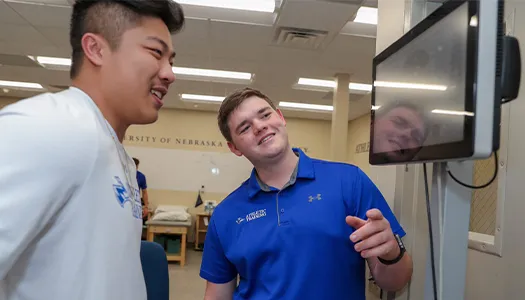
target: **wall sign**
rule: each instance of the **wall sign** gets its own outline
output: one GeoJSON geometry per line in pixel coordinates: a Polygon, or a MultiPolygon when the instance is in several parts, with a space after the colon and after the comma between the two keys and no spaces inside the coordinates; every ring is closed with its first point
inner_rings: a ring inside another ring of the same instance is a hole
{"type": "MultiPolygon", "coordinates": [[[[164,145],[168,144],[173,145],[183,145],[200,147],[211,148],[220,148],[227,147],[227,143],[225,141],[215,140],[206,140],[193,138],[179,137],[148,136],[130,135],[126,135],[124,139],[129,145],[137,144],[159,145],[160,144],[164,145]]],[[[308,154],[308,147],[299,147],[293,146],[299,148],[304,152],[308,154]]]]}
{"type": "Polygon", "coordinates": [[[369,152],[370,142],[365,142],[367,143],[361,143],[357,145],[356,146],[355,153],[360,153],[369,152]]]}

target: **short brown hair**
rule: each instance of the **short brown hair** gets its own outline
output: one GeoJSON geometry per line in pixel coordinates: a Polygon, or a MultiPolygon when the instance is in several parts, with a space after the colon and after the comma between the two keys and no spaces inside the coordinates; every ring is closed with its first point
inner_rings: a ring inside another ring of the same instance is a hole
{"type": "Polygon", "coordinates": [[[264,94],[260,91],[252,88],[247,87],[236,91],[225,98],[222,103],[219,109],[218,118],[218,125],[221,132],[223,136],[228,142],[232,141],[231,133],[230,129],[228,125],[229,118],[232,112],[238,107],[247,99],[254,96],[265,100],[274,110],[276,107],[270,99],[269,97],[264,94]]]}

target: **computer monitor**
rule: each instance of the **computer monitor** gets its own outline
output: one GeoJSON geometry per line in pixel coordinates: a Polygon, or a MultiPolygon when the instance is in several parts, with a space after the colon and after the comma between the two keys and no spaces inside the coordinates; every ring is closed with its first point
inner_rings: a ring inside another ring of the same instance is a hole
{"type": "Polygon", "coordinates": [[[398,40],[375,57],[373,61],[373,79],[369,162],[373,165],[416,163],[488,158],[499,146],[500,107],[501,99],[501,45],[504,33],[503,13],[504,2],[496,0],[463,0],[446,2],[398,40]]]}

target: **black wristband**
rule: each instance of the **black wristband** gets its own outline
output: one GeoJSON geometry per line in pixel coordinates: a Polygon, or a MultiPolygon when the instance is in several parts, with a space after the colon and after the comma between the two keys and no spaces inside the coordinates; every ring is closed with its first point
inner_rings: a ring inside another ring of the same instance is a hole
{"type": "Polygon", "coordinates": [[[400,253],[399,254],[395,259],[391,260],[385,260],[379,257],[378,258],[378,259],[382,264],[387,265],[391,265],[395,264],[401,260],[406,250],[402,241],[399,235],[395,234],[395,238],[398,245],[400,249],[400,253]]]}

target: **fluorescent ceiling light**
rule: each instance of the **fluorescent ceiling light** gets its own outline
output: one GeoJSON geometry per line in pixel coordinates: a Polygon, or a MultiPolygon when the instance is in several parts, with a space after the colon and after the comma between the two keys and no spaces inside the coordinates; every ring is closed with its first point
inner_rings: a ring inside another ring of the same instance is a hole
{"type": "Polygon", "coordinates": [[[0,86],[5,87],[15,88],[28,89],[44,89],[43,86],[37,83],[25,82],[10,81],[6,81],[0,80],[0,86]]]}
{"type": "Polygon", "coordinates": [[[378,15],[377,8],[363,6],[359,8],[355,18],[353,22],[359,23],[372,24],[377,25],[378,15]]]}
{"type": "Polygon", "coordinates": [[[223,101],[225,97],[216,96],[206,95],[186,94],[182,94],[181,97],[181,99],[186,100],[205,101],[216,102],[221,102],[223,101]]]}
{"type": "MultiPolygon", "coordinates": [[[[331,111],[333,110],[333,106],[325,105],[307,104],[303,103],[289,102],[280,102],[279,105],[281,107],[292,108],[312,110],[331,111]]],[[[181,94],[180,98],[184,100],[197,101],[221,102],[226,98],[221,96],[202,95],[192,94],[181,94]]]]}
{"type": "Polygon", "coordinates": [[[304,85],[321,87],[334,88],[336,87],[336,82],[334,81],[327,80],[323,80],[307,78],[299,78],[298,83],[300,85],[304,85]]]}
{"type": "Polygon", "coordinates": [[[71,59],[66,58],[46,57],[40,56],[38,56],[34,58],[38,62],[44,65],[56,65],[67,66],[71,66],[71,59]]]}
{"type": "Polygon", "coordinates": [[[461,111],[447,110],[435,109],[431,111],[433,112],[431,113],[442,114],[452,115],[469,116],[474,116],[474,114],[473,112],[461,111]]]}
{"type": "Polygon", "coordinates": [[[377,110],[382,106],[376,106],[372,105],[372,110],[377,110]]]}
{"type": "MultiPolygon", "coordinates": [[[[175,74],[180,76],[181,79],[196,80],[198,79],[209,78],[226,79],[230,81],[238,80],[239,81],[251,81],[253,75],[251,73],[241,72],[226,71],[220,70],[204,69],[181,67],[173,67],[172,69],[175,74]]],[[[71,59],[67,58],[48,57],[40,56],[30,56],[28,57],[39,63],[45,67],[50,69],[54,69],[67,70],[71,65],[71,59]]]]}
{"type": "Polygon", "coordinates": [[[177,0],[178,3],[191,5],[212,7],[230,9],[243,10],[263,12],[268,12],[273,13],[275,9],[275,0],[177,0]]]}
{"type": "Polygon", "coordinates": [[[349,89],[352,90],[367,91],[371,91],[372,89],[372,85],[368,84],[356,83],[350,83],[349,85],[349,89]]]}
{"type": "Polygon", "coordinates": [[[442,85],[434,85],[424,84],[410,83],[394,82],[378,81],[374,81],[374,86],[382,87],[397,88],[413,89],[430,90],[443,91],[447,90],[447,87],[442,85]]]}
{"type": "Polygon", "coordinates": [[[293,108],[301,109],[314,110],[329,111],[333,111],[333,106],[327,105],[308,104],[304,103],[290,102],[280,102],[279,105],[280,107],[293,108]]]}
{"type": "MultiPolygon", "coordinates": [[[[296,84],[301,85],[319,87],[328,88],[332,89],[336,88],[336,82],[334,81],[328,80],[324,80],[308,78],[299,78],[298,83],[296,84]]],[[[368,92],[372,90],[372,86],[370,84],[356,83],[350,83],[349,85],[349,89],[351,90],[366,91],[368,92]]]]}
{"type": "Polygon", "coordinates": [[[207,77],[222,78],[229,79],[248,80],[252,80],[252,73],[237,72],[217,70],[205,69],[190,68],[180,67],[173,67],[173,72],[177,75],[185,75],[199,77],[207,77]]]}
{"type": "Polygon", "coordinates": [[[67,58],[48,57],[42,56],[28,56],[29,58],[43,66],[44,68],[52,70],[63,71],[67,71],[70,69],[71,63],[71,59],[67,58]]]}

